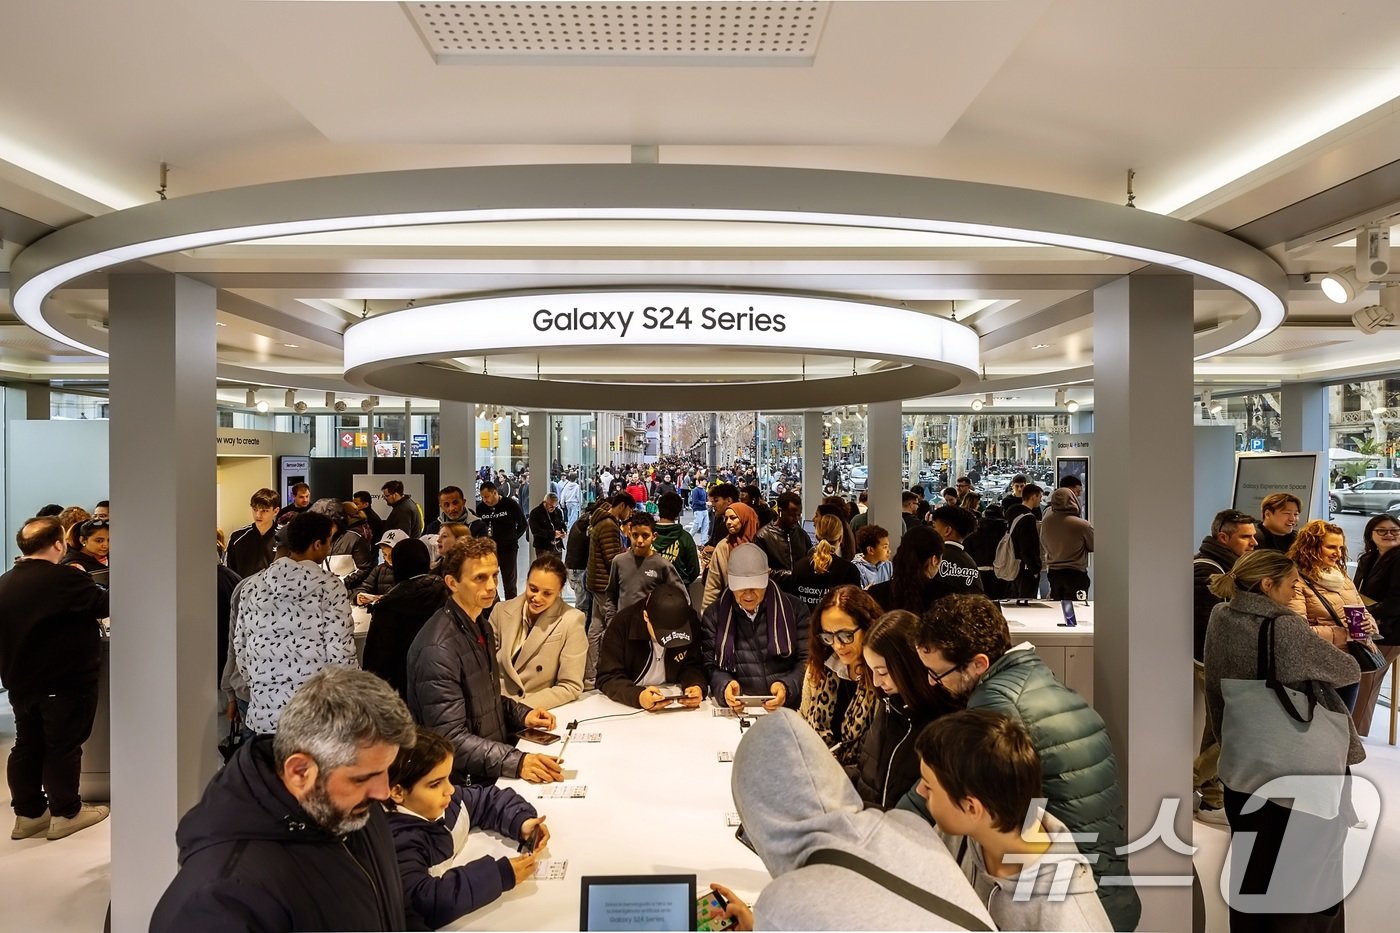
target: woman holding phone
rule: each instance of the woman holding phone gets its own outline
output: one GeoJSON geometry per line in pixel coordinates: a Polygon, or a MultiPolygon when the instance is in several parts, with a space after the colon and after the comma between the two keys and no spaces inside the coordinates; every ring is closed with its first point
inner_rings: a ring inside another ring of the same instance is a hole
{"type": "Polygon", "coordinates": [[[816,731],[826,745],[834,748],[837,759],[842,765],[854,765],[859,756],[863,739],[875,714],[876,690],[864,661],[864,638],[881,614],[879,606],[869,594],[856,585],[843,585],[827,591],[815,610],[799,713],[816,731]]]}

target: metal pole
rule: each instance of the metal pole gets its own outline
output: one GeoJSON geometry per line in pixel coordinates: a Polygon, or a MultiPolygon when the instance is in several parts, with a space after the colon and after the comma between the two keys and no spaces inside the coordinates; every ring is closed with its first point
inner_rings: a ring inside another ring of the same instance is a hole
{"type": "Polygon", "coordinates": [[[411,399],[405,398],[405,406],[404,475],[411,475],[412,471],[411,463],[412,451],[412,441],[413,437],[411,421],[412,411],[411,399]]]}

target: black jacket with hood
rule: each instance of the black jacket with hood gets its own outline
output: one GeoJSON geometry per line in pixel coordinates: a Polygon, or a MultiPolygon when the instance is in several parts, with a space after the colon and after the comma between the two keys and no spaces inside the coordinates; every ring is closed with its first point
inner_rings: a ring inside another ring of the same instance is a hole
{"type": "Polygon", "coordinates": [[[425,573],[395,585],[381,600],[372,606],[372,619],[364,645],[362,668],[379,676],[393,686],[406,700],[407,696],[407,659],[409,648],[427,621],[446,604],[449,594],[442,577],[432,573],[425,573]]]}
{"type": "Polygon", "coordinates": [[[260,736],[243,745],[206,788],[201,801],[182,818],[177,831],[180,870],[157,905],[150,924],[151,933],[278,931],[339,931],[426,929],[420,918],[406,914],[394,845],[383,809],[372,801],[368,824],[340,838],[322,829],[298,804],[276,774],[271,736],[260,736]]]}

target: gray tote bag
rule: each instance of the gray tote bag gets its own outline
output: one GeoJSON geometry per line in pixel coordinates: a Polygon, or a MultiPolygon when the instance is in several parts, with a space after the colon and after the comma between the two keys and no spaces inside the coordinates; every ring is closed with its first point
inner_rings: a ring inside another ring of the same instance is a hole
{"type": "Polygon", "coordinates": [[[1349,747],[1349,717],[1317,704],[1314,695],[1286,687],[1277,677],[1273,631],[1275,619],[1270,618],[1260,625],[1256,679],[1221,679],[1224,706],[1218,774],[1223,783],[1231,789],[1252,794],[1278,778],[1291,779],[1269,790],[1269,797],[1286,805],[1284,798],[1292,798],[1292,808],[1326,819],[1335,819],[1339,809],[1349,747]]]}

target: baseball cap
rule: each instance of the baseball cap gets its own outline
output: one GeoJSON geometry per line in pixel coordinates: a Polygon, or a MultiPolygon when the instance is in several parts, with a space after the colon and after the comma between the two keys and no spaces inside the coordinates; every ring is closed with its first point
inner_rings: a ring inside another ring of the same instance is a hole
{"type": "Polygon", "coordinates": [[[659,644],[664,648],[689,645],[693,639],[695,615],[686,593],[676,586],[663,583],[651,592],[645,606],[646,617],[651,624],[659,644]]]}
{"type": "Polygon", "coordinates": [[[731,550],[727,570],[727,585],[730,590],[757,589],[766,588],[769,581],[769,568],[767,554],[759,547],[752,543],[745,543],[731,550]]]}
{"type": "Polygon", "coordinates": [[[375,545],[380,546],[387,545],[392,547],[402,541],[409,539],[410,536],[405,532],[399,529],[392,529],[385,532],[381,538],[375,545]]]}

